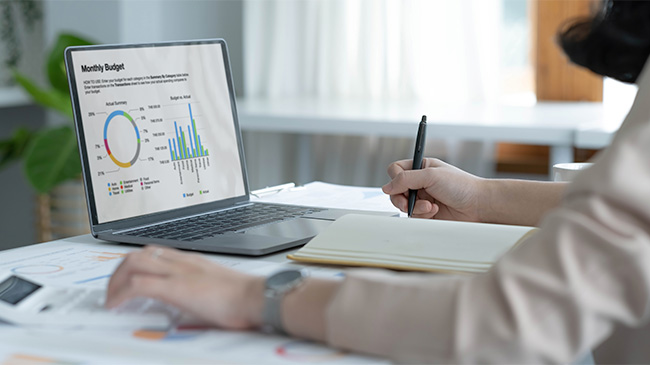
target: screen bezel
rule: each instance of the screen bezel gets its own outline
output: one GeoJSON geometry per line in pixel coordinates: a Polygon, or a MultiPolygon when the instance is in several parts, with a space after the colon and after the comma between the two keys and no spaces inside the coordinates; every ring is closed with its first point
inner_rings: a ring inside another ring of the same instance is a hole
{"type": "Polygon", "coordinates": [[[66,70],[70,92],[75,128],[81,160],[81,164],[92,234],[96,236],[98,232],[113,230],[117,230],[155,223],[181,217],[193,215],[225,208],[234,204],[251,200],[241,133],[236,105],[235,91],[229,59],[227,45],[224,39],[202,39],[204,40],[180,41],[147,43],[82,46],[67,47],[64,53],[66,70]],[[87,151],[74,69],[73,53],[102,50],[136,48],[167,47],[190,46],[203,44],[217,44],[221,45],[231,106],[232,114],[237,142],[245,194],[231,198],[158,212],[101,223],[99,223],[93,188],[92,179],[87,151]]]}

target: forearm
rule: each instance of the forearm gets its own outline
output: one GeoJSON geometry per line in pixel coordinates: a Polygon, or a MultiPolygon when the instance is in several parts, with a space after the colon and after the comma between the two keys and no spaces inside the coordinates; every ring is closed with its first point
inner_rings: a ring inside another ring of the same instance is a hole
{"type": "Polygon", "coordinates": [[[308,278],[305,283],[287,295],[283,302],[282,309],[282,313],[283,323],[287,332],[292,336],[324,342],[327,334],[326,317],[326,311],[333,297],[341,284],[341,281],[308,278]]]}
{"type": "Polygon", "coordinates": [[[479,218],[481,222],[492,223],[536,226],[547,212],[558,206],[562,196],[568,184],[559,182],[547,182],[505,179],[485,179],[484,186],[483,201],[479,202],[479,218]]]}

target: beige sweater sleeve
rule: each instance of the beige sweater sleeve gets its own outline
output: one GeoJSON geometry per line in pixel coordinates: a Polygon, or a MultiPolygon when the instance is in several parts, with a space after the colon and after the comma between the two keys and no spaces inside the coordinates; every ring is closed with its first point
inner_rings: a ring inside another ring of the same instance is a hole
{"type": "Polygon", "coordinates": [[[328,342],[335,346],[388,357],[401,362],[492,363],[569,362],[598,344],[610,334],[616,324],[635,326],[648,322],[650,298],[650,74],[646,66],[634,106],[610,147],[598,157],[594,166],[580,174],[568,190],[561,206],[550,213],[543,221],[539,232],[503,258],[486,274],[470,277],[392,273],[376,270],[351,271],[328,307],[327,316],[328,342]]]}

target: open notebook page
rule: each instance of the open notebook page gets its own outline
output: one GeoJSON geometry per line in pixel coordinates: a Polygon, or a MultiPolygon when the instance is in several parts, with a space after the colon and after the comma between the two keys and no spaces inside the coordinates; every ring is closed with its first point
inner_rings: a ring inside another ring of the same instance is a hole
{"type": "Polygon", "coordinates": [[[330,262],[338,258],[356,261],[371,260],[377,262],[410,264],[437,267],[477,269],[482,272],[487,269],[500,257],[517,243],[523,237],[536,229],[531,227],[462,222],[359,215],[351,214],[340,218],[291,257],[295,259],[306,258],[314,259],[321,257],[330,262]]]}

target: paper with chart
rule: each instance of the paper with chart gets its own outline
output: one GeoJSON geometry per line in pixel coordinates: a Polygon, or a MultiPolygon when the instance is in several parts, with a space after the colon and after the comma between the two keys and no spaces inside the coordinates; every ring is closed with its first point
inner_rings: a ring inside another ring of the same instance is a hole
{"type": "Polygon", "coordinates": [[[0,364],[14,364],[18,363],[41,364],[199,364],[229,363],[234,364],[308,364],[312,363],[325,364],[374,364],[389,363],[384,360],[352,354],[307,341],[291,339],[286,337],[250,332],[242,332],[196,329],[177,329],[169,332],[141,331],[104,331],[34,330],[5,326],[0,326],[0,364]]]}
{"type": "MultiPolygon", "coordinates": [[[[167,331],[155,331],[144,329],[135,331],[79,330],[72,328],[34,329],[0,325],[0,364],[22,362],[38,364],[68,363],[72,364],[161,363],[255,363],[261,361],[272,364],[305,363],[365,364],[375,363],[379,360],[348,354],[319,344],[253,332],[240,332],[224,331],[213,328],[181,324],[167,331]]],[[[0,252],[0,270],[7,270],[46,284],[98,287],[105,287],[113,271],[127,253],[141,248],[96,242],[92,244],[75,242],[75,238],[63,240],[0,252]]],[[[224,257],[217,255],[204,255],[207,259],[238,270],[260,275],[266,275],[292,263],[264,261],[252,258],[224,257]]],[[[339,271],[320,267],[310,267],[313,276],[340,277],[339,271]]]]}
{"type": "MultiPolygon", "coordinates": [[[[139,249],[139,247],[100,243],[90,244],[80,244],[62,240],[53,242],[25,247],[19,249],[2,252],[0,263],[0,270],[9,270],[14,273],[47,284],[62,286],[77,285],[101,288],[106,286],[113,272],[127,253],[139,249]]],[[[245,259],[232,259],[206,255],[205,257],[222,265],[246,272],[253,272],[265,268],[270,269],[277,266],[277,264],[261,260],[245,259]]]]}

